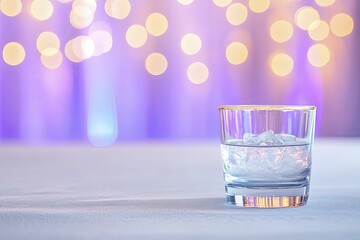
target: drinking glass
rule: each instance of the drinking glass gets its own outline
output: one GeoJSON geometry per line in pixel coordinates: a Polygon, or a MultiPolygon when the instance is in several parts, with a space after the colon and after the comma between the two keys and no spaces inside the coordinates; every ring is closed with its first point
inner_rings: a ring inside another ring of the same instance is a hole
{"type": "Polygon", "coordinates": [[[316,112],[316,106],[257,105],[223,105],[219,107],[221,130],[221,150],[226,198],[229,203],[245,207],[267,208],[296,207],[306,204],[309,194],[312,154],[312,148],[314,136],[316,112]]]}

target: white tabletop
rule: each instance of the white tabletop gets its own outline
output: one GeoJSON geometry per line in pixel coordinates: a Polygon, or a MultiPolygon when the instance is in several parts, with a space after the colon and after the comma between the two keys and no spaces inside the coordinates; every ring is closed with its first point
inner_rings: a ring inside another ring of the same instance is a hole
{"type": "Polygon", "coordinates": [[[308,204],[303,207],[287,209],[248,209],[232,206],[225,203],[220,154],[220,146],[215,142],[171,143],[123,143],[107,148],[97,148],[84,145],[48,146],[24,146],[9,144],[0,146],[0,239],[181,239],[185,238],[198,239],[217,239],[221,238],[246,239],[256,239],[269,236],[281,239],[305,239],[306,237],[320,239],[360,239],[360,139],[317,139],[314,148],[310,198],[308,204]]]}

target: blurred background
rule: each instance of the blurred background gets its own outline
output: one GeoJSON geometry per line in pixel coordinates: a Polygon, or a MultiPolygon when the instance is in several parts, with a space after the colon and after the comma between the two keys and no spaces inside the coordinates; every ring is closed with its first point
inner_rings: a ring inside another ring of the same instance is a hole
{"type": "Polygon", "coordinates": [[[0,0],[0,49],[2,53],[0,61],[0,142],[41,143],[83,141],[99,146],[112,144],[119,141],[215,139],[219,138],[218,104],[293,104],[314,105],[318,107],[317,136],[360,136],[360,87],[359,74],[360,50],[359,46],[360,32],[358,25],[360,10],[360,1],[352,0],[130,0],[0,0]]]}

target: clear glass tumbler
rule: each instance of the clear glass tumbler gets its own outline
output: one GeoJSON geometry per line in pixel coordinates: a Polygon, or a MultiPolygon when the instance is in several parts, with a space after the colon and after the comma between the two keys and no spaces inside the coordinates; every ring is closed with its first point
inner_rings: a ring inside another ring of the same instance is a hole
{"type": "Polygon", "coordinates": [[[232,204],[245,207],[269,208],[294,207],[305,205],[308,199],[311,168],[312,143],[314,138],[316,107],[312,106],[288,106],[266,105],[223,105],[219,107],[221,128],[221,154],[223,161],[224,182],[227,201],[232,204]]]}

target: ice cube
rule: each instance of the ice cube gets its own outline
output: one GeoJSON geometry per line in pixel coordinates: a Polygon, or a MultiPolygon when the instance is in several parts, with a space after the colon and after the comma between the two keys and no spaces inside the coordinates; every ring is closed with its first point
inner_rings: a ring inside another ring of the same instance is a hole
{"type": "Polygon", "coordinates": [[[283,145],[284,143],[282,139],[276,136],[272,130],[269,130],[262,133],[258,136],[260,140],[259,146],[274,146],[283,145]]]}
{"type": "Polygon", "coordinates": [[[243,172],[247,174],[250,174],[252,178],[260,178],[264,176],[265,175],[271,174],[271,172],[267,166],[266,160],[267,156],[267,149],[265,148],[261,148],[249,147],[248,149],[247,156],[246,167],[243,172]]]}
{"type": "Polygon", "coordinates": [[[277,134],[276,136],[277,138],[282,140],[285,143],[295,143],[296,141],[296,137],[294,135],[286,134],[277,134]]]}
{"type": "Polygon", "coordinates": [[[268,168],[272,170],[276,170],[276,169],[280,168],[283,162],[284,152],[284,148],[280,147],[276,147],[272,148],[268,148],[267,151],[266,161],[268,165],[268,168]]]}
{"type": "Polygon", "coordinates": [[[257,134],[247,133],[246,132],[243,136],[244,143],[247,145],[259,145],[260,141],[260,140],[257,134]]]}
{"type": "Polygon", "coordinates": [[[294,151],[289,153],[294,157],[298,166],[301,167],[308,167],[310,163],[309,156],[309,146],[297,146],[292,149],[295,149],[291,151],[294,151]]]}
{"type": "Polygon", "coordinates": [[[244,138],[244,143],[247,145],[259,145],[261,141],[257,135],[255,134],[253,134],[253,135],[245,139],[244,138]]]}
{"type": "Polygon", "coordinates": [[[271,141],[276,138],[275,137],[275,136],[273,131],[271,130],[269,130],[264,132],[260,134],[258,135],[260,136],[258,136],[261,141],[263,142],[267,141],[271,141]]]}
{"type": "Polygon", "coordinates": [[[244,167],[245,169],[247,158],[247,153],[245,148],[242,148],[241,151],[238,147],[232,146],[222,145],[221,150],[222,157],[224,161],[224,166],[227,171],[234,175],[237,175],[244,167]]]}
{"type": "Polygon", "coordinates": [[[284,141],[283,140],[279,138],[276,138],[273,140],[275,146],[276,145],[284,145],[284,141]]]}
{"type": "Polygon", "coordinates": [[[292,135],[288,134],[274,134],[274,130],[268,130],[266,131],[265,131],[260,134],[245,133],[243,136],[243,143],[247,145],[251,145],[256,146],[256,145],[263,146],[276,146],[294,143],[297,141],[296,137],[292,135]]]}
{"type": "Polygon", "coordinates": [[[285,151],[283,157],[283,162],[282,166],[278,171],[279,174],[287,177],[296,175],[303,172],[306,176],[306,171],[310,166],[311,162],[310,164],[309,150],[308,146],[290,146],[285,148],[285,151]]]}
{"type": "Polygon", "coordinates": [[[275,137],[275,139],[263,141],[258,145],[263,146],[277,146],[282,145],[285,143],[280,139],[276,139],[275,137]]]}
{"type": "Polygon", "coordinates": [[[246,140],[247,140],[253,137],[257,136],[257,134],[248,133],[244,133],[243,135],[243,139],[246,140]]]}

